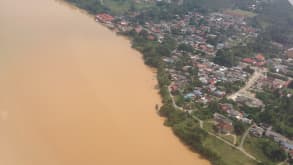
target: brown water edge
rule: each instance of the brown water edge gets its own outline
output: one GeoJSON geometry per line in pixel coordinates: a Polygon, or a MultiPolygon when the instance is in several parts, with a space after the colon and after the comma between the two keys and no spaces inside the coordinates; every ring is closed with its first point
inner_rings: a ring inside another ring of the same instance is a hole
{"type": "Polygon", "coordinates": [[[125,38],[119,37],[104,27],[95,23],[92,18],[77,10],[52,0],[28,0],[24,1],[12,0],[0,0],[0,127],[0,165],[114,165],[118,164],[137,165],[147,165],[151,164],[170,165],[180,164],[189,165],[204,165],[209,163],[198,155],[189,151],[173,134],[169,128],[163,126],[163,120],[155,112],[155,104],[160,103],[160,98],[154,87],[156,83],[156,76],[149,68],[144,65],[140,54],[131,48],[130,43],[125,38]]]}

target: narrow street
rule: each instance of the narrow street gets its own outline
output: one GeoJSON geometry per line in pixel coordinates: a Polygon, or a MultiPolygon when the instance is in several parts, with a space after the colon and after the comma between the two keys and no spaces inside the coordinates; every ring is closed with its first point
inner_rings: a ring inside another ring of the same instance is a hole
{"type": "Polygon", "coordinates": [[[245,85],[245,86],[241,88],[241,89],[234,93],[229,96],[226,97],[229,99],[231,99],[235,101],[238,96],[244,96],[254,98],[255,96],[255,94],[251,93],[249,90],[260,77],[264,75],[262,74],[267,71],[264,69],[255,68],[254,71],[255,69],[255,71],[251,77],[250,77],[248,81],[245,85]]]}
{"type": "Polygon", "coordinates": [[[251,125],[246,131],[243,135],[243,136],[239,145],[239,148],[244,149],[243,146],[244,143],[249,133],[249,132],[253,125],[251,125]]]}

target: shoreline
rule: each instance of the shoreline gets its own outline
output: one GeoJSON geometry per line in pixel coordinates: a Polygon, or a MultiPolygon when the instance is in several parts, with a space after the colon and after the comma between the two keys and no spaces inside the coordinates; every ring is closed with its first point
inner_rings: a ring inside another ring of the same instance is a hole
{"type": "MultiPolygon", "coordinates": [[[[159,106],[158,108],[154,107],[155,111],[155,112],[163,121],[165,127],[169,127],[174,137],[177,140],[190,152],[194,154],[198,154],[199,158],[199,159],[203,160],[208,161],[208,163],[212,165],[213,164],[210,159],[206,156],[193,148],[189,145],[179,136],[174,131],[173,127],[166,124],[166,121],[169,119],[166,117],[161,115],[160,113],[160,109],[165,105],[163,100],[166,99],[161,93],[162,88],[160,86],[158,76],[159,78],[159,68],[154,66],[152,66],[146,63],[143,52],[138,49],[134,47],[133,38],[133,37],[125,35],[126,34],[120,33],[117,29],[117,31],[113,28],[109,27],[106,23],[101,22],[95,19],[95,15],[92,14],[83,9],[81,9],[77,6],[74,5],[76,4],[71,5],[70,3],[66,2],[64,4],[68,3],[70,7],[71,6],[76,9],[81,10],[81,12],[86,14],[93,19],[96,23],[100,25],[104,28],[110,31],[116,35],[117,37],[121,37],[126,40],[130,44],[131,48],[132,49],[136,51],[140,54],[145,66],[153,73],[155,77],[153,77],[157,83],[155,87],[153,88],[157,91],[161,101],[156,105],[160,105],[159,106]]],[[[166,87],[169,84],[165,84],[166,87]]]]}
{"type": "MultiPolygon", "coordinates": [[[[168,119],[168,118],[160,114],[160,112],[161,108],[165,105],[163,100],[166,99],[161,93],[162,88],[160,86],[158,76],[159,78],[159,68],[154,66],[152,66],[146,63],[146,60],[143,58],[144,54],[140,50],[133,47],[133,38],[124,34],[120,33],[107,25],[108,24],[100,22],[96,20],[95,21],[95,16],[87,12],[87,14],[91,17],[92,17],[95,22],[113,33],[118,37],[122,37],[124,39],[128,41],[131,46],[131,50],[132,49],[138,52],[141,56],[145,66],[153,73],[155,74],[156,81],[157,83],[155,87],[154,88],[158,93],[160,97],[161,101],[158,105],[160,106],[156,109],[154,106],[155,111],[159,117],[163,120],[164,124],[165,127],[169,127],[172,132],[172,133],[177,140],[192,153],[197,154],[198,154],[200,159],[205,160],[209,162],[209,164],[213,165],[216,162],[212,163],[212,161],[208,157],[196,150],[189,145],[179,136],[174,132],[174,128],[173,127],[166,124],[166,122],[168,119]]],[[[165,86],[168,86],[166,83],[165,86]]]]}
{"type": "Polygon", "coordinates": [[[189,119],[193,120],[194,124],[198,122],[192,118],[188,113],[177,109],[171,104],[172,100],[169,94],[166,94],[169,92],[168,87],[170,84],[170,80],[168,80],[166,71],[162,63],[162,59],[155,59],[155,57],[149,57],[146,60],[147,54],[143,52],[145,45],[138,46],[136,42],[134,41],[137,36],[129,34],[124,34],[123,32],[119,32],[119,29],[116,29],[115,25],[103,22],[96,19],[94,14],[90,12],[85,9],[79,7],[77,4],[68,2],[67,3],[72,5],[77,8],[87,12],[87,13],[95,22],[99,24],[103,27],[112,32],[116,35],[122,37],[127,40],[130,44],[131,48],[138,52],[142,56],[144,64],[153,71],[154,69],[157,83],[157,91],[161,99],[161,105],[156,111],[159,116],[164,120],[164,126],[171,128],[173,134],[177,140],[192,153],[198,154],[200,159],[205,160],[212,165],[226,165],[219,154],[204,146],[202,137],[209,136],[207,132],[199,128],[195,130],[194,134],[200,138],[195,144],[184,137],[187,134],[180,130],[176,129],[175,124],[177,123],[171,123],[181,119],[173,119],[172,115],[186,116],[189,119]],[[170,109],[166,110],[169,111],[168,114],[172,114],[170,116],[165,114],[164,110],[166,107],[170,109]]]}

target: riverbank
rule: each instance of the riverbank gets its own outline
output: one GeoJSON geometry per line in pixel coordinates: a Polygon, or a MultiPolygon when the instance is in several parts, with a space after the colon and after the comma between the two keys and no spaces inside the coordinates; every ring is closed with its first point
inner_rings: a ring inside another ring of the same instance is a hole
{"type": "MultiPolygon", "coordinates": [[[[176,126],[185,120],[185,118],[178,119],[180,120],[175,119],[179,116],[186,116],[187,114],[182,111],[178,110],[177,111],[174,107],[170,107],[171,99],[168,93],[168,87],[170,83],[168,76],[164,69],[163,62],[159,58],[152,56],[148,56],[150,55],[143,50],[146,48],[152,47],[154,48],[159,46],[158,44],[146,39],[141,38],[138,36],[134,36],[130,34],[122,33],[117,33],[117,34],[125,36],[129,39],[132,44],[132,48],[140,52],[143,56],[145,64],[157,70],[156,75],[158,82],[159,92],[162,98],[163,104],[159,111],[160,116],[166,117],[165,125],[171,127],[173,131],[181,140],[185,144],[194,152],[199,153],[206,159],[210,160],[216,165],[221,165],[221,161],[217,155],[213,152],[204,148],[201,143],[199,138],[203,139],[202,135],[206,137],[206,133],[201,130],[194,130],[193,135],[194,135],[193,139],[186,139],[184,134],[180,128],[179,130],[176,126]],[[163,112],[167,106],[168,108],[168,116],[163,112]],[[193,143],[187,142],[191,140],[198,144],[193,143]],[[137,42],[135,41],[140,39],[144,41],[137,42]]],[[[107,27],[114,32],[112,26],[106,23],[102,23],[107,27]]]]}
{"type": "Polygon", "coordinates": [[[79,165],[83,164],[92,165],[113,165],[117,164],[126,165],[140,165],[161,164],[176,165],[180,164],[189,165],[197,164],[204,165],[209,163],[197,154],[191,152],[175,138],[171,130],[163,125],[163,120],[155,112],[155,105],[160,103],[161,99],[154,87],[157,83],[155,74],[144,64],[140,53],[131,48],[130,42],[94,22],[92,18],[67,4],[66,5],[50,0],[29,0],[25,1],[11,0],[0,0],[0,18],[1,22],[0,41],[1,62],[0,77],[1,81],[0,92],[0,164],[7,165],[79,165]]]}

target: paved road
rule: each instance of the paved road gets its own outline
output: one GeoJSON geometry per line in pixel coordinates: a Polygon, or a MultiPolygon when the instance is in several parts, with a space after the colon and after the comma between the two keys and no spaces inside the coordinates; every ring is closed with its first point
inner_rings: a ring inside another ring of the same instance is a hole
{"type": "Polygon", "coordinates": [[[251,125],[246,131],[243,136],[239,145],[239,149],[240,148],[244,150],[243,145],[249,133],[249,132],[253,125],[251,125]]]}
{"type": "MultiPolygon", "coordinates": [[[[203,129],[203,121],[201,120],[197,117],[193,115],[190,116],[193,118],[193,119],[198,121],[200,125],[200,128],[203,129]]],[[[190,112],[189,114],[191,114],[190,112]]]]}
{"type": "Polygon", "coordinates": [[[172,83],[169,87],[168,85],[168,91],[170,96],[172,100],[172,103],[175,108],[180,110],[185,111],[182,107],[177,106],[177,104],[176,104],[174,96],[172,95],[170,91],[171,91],[171,87],[172,83]]]}
{"type": "Polygon", "coordinates": [[[255,97],[254,94],[248,91],[250,87],[252,87],[257,80],[262,76],[265,71],[265,69],[262,69],[256,68],[254,73],[253,74],[249,79],[247,83],[246,83],[244,87],[241,88],[241,89],[227,97],[229,99],[231,99],[235,101],[235,99],[239,96],[244,96],[242,95],[249,97],[255,97]]]}

